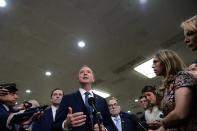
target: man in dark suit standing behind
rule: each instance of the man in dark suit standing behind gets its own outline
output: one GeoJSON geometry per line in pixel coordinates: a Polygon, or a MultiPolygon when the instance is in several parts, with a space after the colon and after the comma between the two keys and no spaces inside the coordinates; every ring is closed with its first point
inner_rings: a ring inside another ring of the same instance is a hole
{"type": "Polygon", "coordinates": [[[43,114],[40,118],[40,119],[34,122],[33,124],[32,131],[52,131],[53,129],[53,123],[55,120],[56,110],[57,110],[59,106],[61,101],[64,94],[63,90],[59,88],[56,88],[52,90],[51,95],[51,107],[45,110],[43,114]]]}
{"type": "Polygon", "coordinates": [[[137,131],[138,129],[136,127],[135,123],[133,122],[131,117],[133,117],[129,114],[121,111],[120,105],[118,105],[118,100],[114,97],[112,97],[108,99],[108,105],[111,116],[111,118],[113,122],[113,130],[116,131],[137,131]]]}
{"type": "Polygon", "coordinates": [[[102,131],[107,131],[105,130],[111,131],[110,127],[111,121],[109,112],[106,100],[103,98],[93,93],[92,88],[92,83],[93,83],[95,79],[94,78],[93,71],[87,66],[82,66],[80,70],[78,75],[80,84],[81,86],[78,91],[64,96],[57,112],[54,131],[66,130],[77,131],[90,131],[94,130],[95,131],[99,131],[99,127],[97,121],[96,121],[94,113],[92,113],[93,110],[87,102],[88,97],[94,97],[96,104],[97,109],[101,114],[103,117],[103,122],[100,127],[102,127],[102,131]]]}

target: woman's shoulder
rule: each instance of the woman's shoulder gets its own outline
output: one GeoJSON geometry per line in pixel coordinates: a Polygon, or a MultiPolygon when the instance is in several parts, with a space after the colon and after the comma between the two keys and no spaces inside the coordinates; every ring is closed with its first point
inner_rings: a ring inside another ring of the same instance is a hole
{"type": "Polygon", "coordinates": [[[180,71],[176,76],[174,84],[176,88],[185,87],[193,87],[197,84],[196,81],[188,71],[180,71]]]}

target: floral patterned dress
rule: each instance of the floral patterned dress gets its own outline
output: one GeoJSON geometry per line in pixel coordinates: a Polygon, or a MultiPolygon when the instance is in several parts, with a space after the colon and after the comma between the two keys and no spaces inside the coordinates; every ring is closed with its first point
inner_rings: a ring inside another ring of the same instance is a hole
{"type": "Polygon", "coordinates": [[[185,87],[186,87],[192,90],[192,103],[189,117],[185,121],[178,125],[177,126],[176,128],[170,129],[170,131],[197,131],[197,102],[194,101],[197,100],[197,83],[195,79],[188,73],[184,71],[180,71],[176,76],[174,81],[172,81],[168,89],[167,87],[164,92],[164,96],[161,103],[161,108],[165,116],[172,111],[175,107],[175,99],[176,101],[175,95],[175,91],[180,88],[185,87]]]}

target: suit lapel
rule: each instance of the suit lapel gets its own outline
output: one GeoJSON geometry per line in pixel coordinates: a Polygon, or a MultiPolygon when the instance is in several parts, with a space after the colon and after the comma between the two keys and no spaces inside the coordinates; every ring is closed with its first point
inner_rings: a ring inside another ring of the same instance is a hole
{"type": "Polygon", "coordinates": [[[112,119],[113,127],[114,127],[113,130],[118,131],[118,130],[114,122],[113,121],[112,119]]]}
{"type": "Polygon", "coordinates": [[[122,131],[124,131],[126,128],[125,122],[123,118],[121,116],[121,121],[122,131]]]}
{"type": "Polygon", "coordinates": [[[96,106],[98,109],[99,106],[99,101],[100,103],[99,98],[99,96],[94,93],[93,93],[95,101],[96,101],[96,106]]]}
{"type": "Polygon", "coordinates": [[[50,126],[53,122],[53,118],[52,109],[51,107],[49,108],[46,110],[45,110],[43,119],[45,120],[43,121],[47,121],[50,126]]]}
{"type": "Polygon", "coordinates": [[[7,112],[7,111],[3,105],[4,104],[0,104],[0,109],[5,112],[7,112]]]}
{"type": "Polygon", "coordinates": [[[79,108],[79,112],[82,108],[83,110],[82,111],[86,110],[86,108],[81,95],[79,91],[77,91],[75,95],[76,95],[75,99],[77,102],[77,106],[76,104],[77,108],[78,110],[79,108]]]}
{"type": "Polygon", "coordinates": [[[48,112],[49,120],[52,124],[53,122],[53,115],[52,108],[50,108],[48,112]]]}

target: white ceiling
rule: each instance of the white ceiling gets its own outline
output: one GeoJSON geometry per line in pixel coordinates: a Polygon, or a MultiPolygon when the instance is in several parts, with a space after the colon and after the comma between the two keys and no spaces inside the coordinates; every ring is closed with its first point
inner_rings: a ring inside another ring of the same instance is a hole
{"type": "Polygon", "coordinates": [[[85,0],[81,1],[77,0],[7,0],[8,4],[7,8],[0,8],[0,72],[0,80],[3,82],[11,81],[16,82],[19,89],[20,100],[36,98],[42,104],[49,103],[50,91],[54,88],[59,87],[64,89],[66,93],[76,90],[79,86],[77,79],[78,69],[85,64],[93,68],[97,81],[94,88],[103,90],[119,98],[120,103],[125,111],[137,105],[132,101],[140,95],[141,88],[145,85],[152,84],[159,85],[159,79],[149,79],[144,77],[132,70],[137,63],[149,58],[158,50],[164,48],[168,48],[177,51],[187,64],[196,57],[196,53],[187,49],[183,43],[183,33],[179,26],[183,20],[196,14],[197,10],[197,0],[147,0],[147,4],[140,4],[139,0],[85,0]],[[79,49],[76,43],[80,40],[86,41],[87,47],[83,49],[79,49]],[[53,75],[47,78],[43,73],[47,70],[52,71],[53,75]],[[32,94],[25,94],[26,89],[32,89],[32,94]]]}

